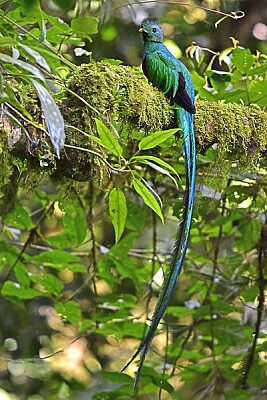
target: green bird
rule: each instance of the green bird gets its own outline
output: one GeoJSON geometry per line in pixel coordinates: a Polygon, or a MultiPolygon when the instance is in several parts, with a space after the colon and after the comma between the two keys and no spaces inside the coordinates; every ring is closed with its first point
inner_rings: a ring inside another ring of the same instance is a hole
{"type": "Polygon", "coordinates": [[[122,371],[140,354],[140,360],[134,383],[134,391],[136,389],[141,370],[150,344],[156,331],[158,325],[165,312],[175,288],[176,282],[181,270],[187,249],[192,220],[195,191],[196,169],[196,151],[193,121],[193,114],[195,113],[194,98],[194,88],[191,76],[188,70],[183,63],[175,58],[163,43],[163,36],[160,24],[157,20],[148,18],[143,21],[139,30],[143,35],[144,43],[142,67],[148,81],[161,90],[166,96],[170,98],[176,109],[177,123],[180,129],[183,140],[183,146],[185,162],[186,176],[186,188],[184,196],[184,204],[182,220],[178,227],[176,239],[174,244],[170,266],[165,276],[163,284],[160,291],[150,326],[146,335],[140,344],[132,358],[125,366],[122,371]]]}

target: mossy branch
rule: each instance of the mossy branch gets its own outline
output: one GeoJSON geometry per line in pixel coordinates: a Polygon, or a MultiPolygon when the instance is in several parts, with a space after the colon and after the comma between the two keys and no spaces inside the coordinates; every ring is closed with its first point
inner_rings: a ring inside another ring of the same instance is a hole
{"type": "MultiPolygon", "coordinates": [[[[42,166],[44,156],[48,163],[49,174],[61,179],[63,176],[80,181],[90,180],[97,173],[103,174],[104,165],[97,158],[93,152],[101,151],[101,156],[106,157],[104,150],[82,133],[96,134],[94,117],[101,118],[107,124],[111,123],[116,129],[123,141],[130,146],[134,146],[133,138],[140,137],[140,133],[152,132],[156,130],[166,129],[173,125],[173,120],[174,111],[170,103],[161,92],[148,83],[139,69],[102,61],[83,65],[74,72],[66,83],[66,88],[64,97],[59,104],[67,126],[67,143],[72,146],[83,147],[92,151],[92,155],[68,148],[61,152],[61,160],[56,160],[51,149],[49,138],[45,136],[44,129],[38,129],[36,123],[32,124],[16,115],[16,120],[20,120],[20,126],[3,114],[2,121],[0,128],[2,132],[0,146],[5,164],[5,168],[0,167],[2,171],[8,171],[6,161],[12,159],[9,154],[28,160],[28,165],[33,166],[41,171],[46,170],[42,166]]],[[[244,162],[251,161],[256,163],[267,150],[267,113],[258,109],[230,103],[220,103],[197,100],[196,105],[195,128],[198,150],[202,154],[212,145],[216,143],[225,158],[236,159],[244,162]]],[[[21,103],[38,122],[42,124],[41,110],[37,98],[28,87],[19,85],[18,90],[21,103]]]]}

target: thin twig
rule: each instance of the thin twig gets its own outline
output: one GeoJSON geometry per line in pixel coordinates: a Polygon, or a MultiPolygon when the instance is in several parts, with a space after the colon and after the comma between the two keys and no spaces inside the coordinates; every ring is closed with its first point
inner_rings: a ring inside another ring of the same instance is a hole
{"type": "Polygon", "coordinates": [[[28,35],[38,43],[38,45],[41,45],[47,48],[53,53],[64,63],[74,70],[76,69],[76,65],[72,63],[61,55],[62,54],[58,54],[52,46],[46,42],[40,42],[39,38],[38,38],[29,31],[7,16],[6,15],[2,15],[2,18],[9,22],[11,24],[15,26],[19,29],[24,33],[28,35]]]}
{"type": "Polygon", "coordinates": [[[221,11],[208,8],[208,7],[197,5],[194,3],[183,2],[170,0],[147,0],[143,1],[132,1],[126,4],[125,4],[108,9],[104,12],[101,12],[95,15],[98,17],[111,11],[116,11],[114,10],[120,9],[124,7],[128,7],[134,5],[138,5],[154,3],[172,4],[176,5],[192,7],[198,8],[203,10],[227,17],[235,19],[239,19],[244,17],[245,15],[244,11],[238,10],[229,14],[230,13],[225,13],[221,11]]]}
{"type": "Polygon", "coordinates": [[[93,205],[94,186],[92,181],[90,181],[90,185],[89,204],[89,229],[91,234],[92,248],[91,252],[92,254],[92,266],[93,272],[92,279],[93,287],[95,295],[97,295],[96,278],[97,263],[96,256],[96,241],[94,232],[93,227],[93,205]]]}
{"type": "Polygon", "coordinates": [[[179,353],[178,354],[173,365],[173,367],[170,376],[173,376],[177,367],[177,362],[181,357],[185,349],[185,347],[191,336],[193,331],[194,331],[194,327],[198,324],[198,321],[195,321],[190,325],[185,338],[184,339],[180,347],[179,353]]]}
{"type": "MultiPolygon", "coordinates": [[[[164,360],[165,360],[163,369],[162,374],[163,378],[165,375],[166,371],[166,367],[168,355],[168,350],[169,336],[169,332],[168,325],[166,325],[166,342],[165,351],[164,360]]],[[[161,400],[162,391],[162,387],[160,387],[159,392],[159,397],[158,395],[159,400],[161,400]]]]}
{"type": "Polygon", "coordinates": [[[125,172],[125,169],[121,168],[116,168],[111,165],[101,154],[89,149],[84,148],[77,146],[69,145],[65,144],[64,147],[85,152],[87,152],[96,156],[102,160],[110,169],[111,170],[115,172],[125,172]]]}
{"type": "Polygon", "coordinates": [[[257,318],[255,326],[255,331],[253,337],[253,341],[251,346],[248,352],[242,374],[239,380],[238,384],[242,389],[246,388],[249,375],[250,371],[253,366],[254,359],[256,351],[257,343],[259,336],[260,332],[260,328],[263,316],[264,311],[265,293],[265,286],[264,271],[267,267],[267,218],[261,230],[261,233],[259,247],[258,277],[258,291],[259,289],[257,312],[257,318]]]}
{"type": "MultiPolygon", "coordinates": [[[[209,284],[207,290],[205,298],[203,303],[208,302],[210,310],[210,327],[211,341],[210,346],[212,354],[213,362],[215,366],[217,365],[215,347],[214,342],[215,344],[215,340],[214,317],[214,309],[213,304],[211,298],[211,294],[214,284],[214,279],[212,279],[209,284]]],[[[223,232],[223,226],[224,225],[220,224],[218,235],[214,251],[213,267],[212,274],[215,278],[218,267],[218,263],[220,248],[223,232]]],[[[226,192],[224,192],[222,199],[222,203],[221,216],[224,217],[226,210],[226,192]]],[[[227,186],[229,188],[232,179],[228,179],[227,186]]]]}
{"type": "Polygon", "coordinates": [[[36,235],[38,234],[37,231],[38,228],[52,207],[54,207],[55,201],[49,203],[47,207],[46,206],[43,213],[33,228],[29,231],[29,235],[24,245],[13,264],[10,267],[6,275],[1,283],[0,291],[1,293],[4,283],[6,282],[10,275],[12,271],[21,259],[27,248],[33,241],[36,235]]]}
{"type": "Polygon", "coordinates": [[[0,357],[1,362],[2,361],[6,361],[11,363],[15,363],[34,362],[44,360],[54,357],[62,353],[70,346],[77,341],[86,337],[85,335],[81,335],[75,338],[69,343],[61,349],[56,351],[49,355],[45,356],[39,356],[27,358],[23,358],[13,359],[5,357],[0,357]]]}

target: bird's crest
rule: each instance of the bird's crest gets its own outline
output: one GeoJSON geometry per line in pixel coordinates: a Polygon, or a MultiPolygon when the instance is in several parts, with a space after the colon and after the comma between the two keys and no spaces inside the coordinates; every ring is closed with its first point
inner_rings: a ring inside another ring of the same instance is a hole
{"type": "Polygon", "coordinates": [[[162,30],[160,23],[157,19],[153,18],[146,18],[142,23],[139,32],[143,33],[143,36],[144,42],[149,42],[162,43],[163,39],[162,30]]]}
{"type": "Polygon", "coordinates": [[[156,25],[161,26],[161,24],[159,20],[160,19],[154,18],[147,18],[143,20],[141,24],[141,27],[143,27],[147,25],[156,25]]]}

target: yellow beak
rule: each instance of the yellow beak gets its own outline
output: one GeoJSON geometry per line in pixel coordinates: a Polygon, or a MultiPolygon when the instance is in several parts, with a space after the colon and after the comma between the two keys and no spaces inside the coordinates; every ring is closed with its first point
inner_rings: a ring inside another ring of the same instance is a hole
{"type": "Polygon", "coordinates": [[[138,30],[140,33],[144,32],[144,29],[142,27],[138,30]]]}

